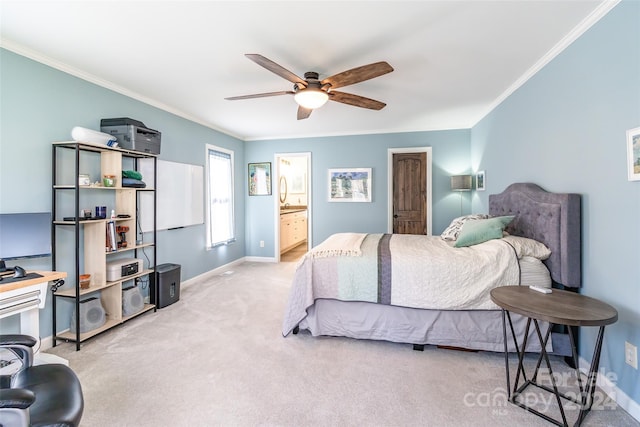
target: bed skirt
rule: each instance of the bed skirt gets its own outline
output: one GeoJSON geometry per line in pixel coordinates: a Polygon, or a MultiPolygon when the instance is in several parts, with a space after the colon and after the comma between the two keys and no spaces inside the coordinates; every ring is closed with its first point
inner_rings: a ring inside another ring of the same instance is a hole
{"type": "MultiPolygon", "coordinates": [[[[344,301],[325,299],[319,299],[307,309],[308,315],[299,324],[300,330],[308,330],[313,336],[339,336],[360,339],[382,340],[400,343],[439,345],[498,352],[504,352],[503,338],[502,315],[501,310],[490,310],[446,311],[417,309],[363,302],[344,301]]],[[[512,313],[513,324],[517,335],[523,336],[526,326],[526,318],[512,313]]],[[[541,347],[532,323],[530,330],[527,351],[539,351],[541,347]]],[[[509,329],[507,334],[509,351],[515,350],[509,329]]],[[[544,334],[548,326],[548,322],[539,322],[544,334]]],[[[553,346],[550,341],[547,346],[547,351],[552,352],[553,346]]]]}

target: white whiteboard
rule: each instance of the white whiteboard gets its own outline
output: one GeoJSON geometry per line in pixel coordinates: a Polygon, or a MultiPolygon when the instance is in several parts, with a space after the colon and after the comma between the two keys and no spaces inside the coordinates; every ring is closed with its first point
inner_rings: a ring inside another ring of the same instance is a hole
{"type": "MultiPolygon", "coordinates": [[[[158,184],[154,186],[153,173],[153,159],[140,159],[139,164],[139,170],[147,187],[155,188],[157,199],[157,229],[162,230],[190,226],[204,223],[204,175],[203,166],[158,160],[157,164],[158,170],[158,184]]],[[[139,192],[140,196],[139,214],[140,218],[140,225],[142,232],[148,232],[153,230],[153,194],[149,192],[139,192]]]]}

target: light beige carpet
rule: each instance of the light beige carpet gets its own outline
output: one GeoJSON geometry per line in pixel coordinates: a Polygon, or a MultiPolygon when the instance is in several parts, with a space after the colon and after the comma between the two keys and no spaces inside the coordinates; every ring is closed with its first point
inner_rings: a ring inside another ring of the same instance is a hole
{"type": "MultiPolygon", "coordinates": [[[[295,263],[246,263],[235,267],[231,275],[216,275],[182,288],[180,302],[144,315],[86,342],[78,353],[73,344],[61,344],[49,351],[68,359],[80,378],[85,396],[84,426],[502,426],[549,426],[547,422],[506,402],[504,360],[501,353],[470,353],[427,347],[424,352],[413,351],[411,345],[314,336],[303,333],[283,339],[280,330],[295,263]]],[[[640,424],[607,399],[593,410],[583,426],[636,426],[640,424]]],[[[575,419],[576,411],[569,411],[570,424],[575,419]]],[[[558,360],[558,369],[566,369],[558,360]]]]}

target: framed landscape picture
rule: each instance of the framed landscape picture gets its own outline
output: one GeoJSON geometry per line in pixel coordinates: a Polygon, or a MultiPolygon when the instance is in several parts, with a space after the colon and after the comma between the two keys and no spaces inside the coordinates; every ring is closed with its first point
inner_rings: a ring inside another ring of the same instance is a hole
{"type": "Polygon", "coordinates": [[[271,195],[271,162],[265,162],[263,163],[248,163],[249,194],[251,196],[266,195],[271,195]]]}
{"type": "Polygon", "coordinates": [[[345,169],[329,169],[328,173],[329,183],[329,202],[371,202],[372,180],[372,168],[347,168],[345,169]]]}
{"type": "Polygon", "coordinates": [[[485,189],[485,171],[478,171],[477,175],[476,176],[476,190],[479,191],[484,191],[485,189]]]}
{"type": "Polygon", "coordinates": [[[640,181],[640,127],[627,130],[627,140],[628,174],[628,181],[640,181]]]}

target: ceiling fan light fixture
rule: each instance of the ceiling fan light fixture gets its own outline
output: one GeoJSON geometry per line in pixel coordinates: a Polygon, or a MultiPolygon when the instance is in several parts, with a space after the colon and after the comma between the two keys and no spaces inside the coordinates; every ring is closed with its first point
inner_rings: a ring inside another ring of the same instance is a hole
{"type": "Polygon", "coordinates": [[[299,91],[293,96],[297,104],[304,108],[309,109],[315,109],[320,107],[326,103],[329,98],[328,94],[324,91],[316,88],[307,88],[299,91]]]}

